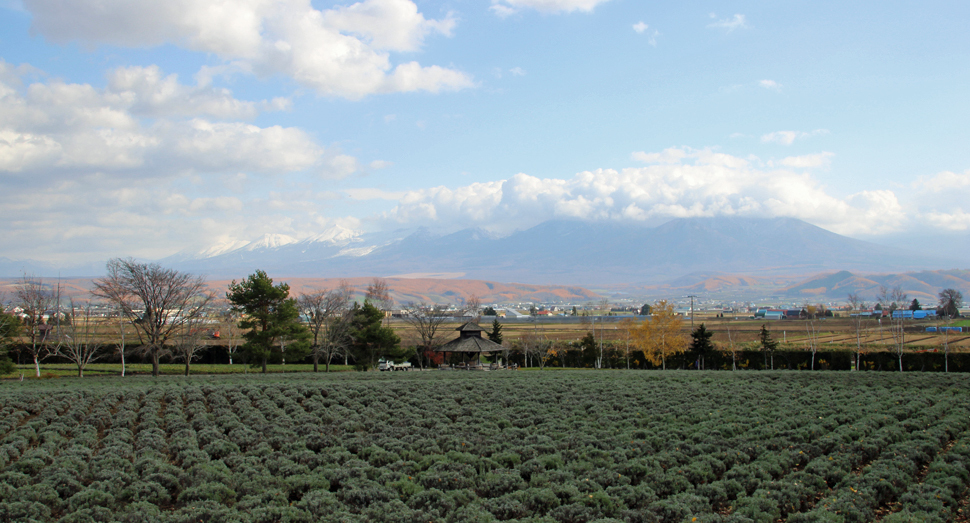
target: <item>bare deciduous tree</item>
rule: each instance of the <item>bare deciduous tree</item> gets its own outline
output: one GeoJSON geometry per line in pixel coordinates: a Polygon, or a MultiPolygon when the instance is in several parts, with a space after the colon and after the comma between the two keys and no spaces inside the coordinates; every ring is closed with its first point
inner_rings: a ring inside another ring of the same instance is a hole
{"type": "Polygon", "coordinates": [[[418,303],[410,302],[403,307],[404,314],[403,319],[417,334],[421,341],[421,347],[418,353],[418,363],[424,369],[424,361],[422,357],[428,359],[426,352],[433,352],[440,343],[437,332],[444,322],[453,317],[454,313],[445,305],[418,303]]]}
{"type": "Polygon", "coordinates": [[[206,334],[204,329],[205,325],[205,318],[201,315],[183,322],[177,333],[171,337],[172,344],[171,353],[173,357],[176,361],[183,361],[185,365],[184,372],[184,376],[189,376],[191,363],[194,360],[198,358],[200,349],[201,351],[206,345],[204,340],[206,334]]]}
{"type": "Polygon", "coordinates": [[[959,308],[962,304],[962,293],[955,289],[950,288],[942,290],[938,295],[939,299],[939,307],[942,309],[943,315],[953,318],[959,315],[959,308]]]}
{"type": "Polygon", "coordinates": [[[625,341],[624,354],[627,369],[630,369],[631,342],[633,341],[634,332],[637,327],[637,323],[635,319],[631,317],[632,318],[625,318],[619,322],[619,328],[623,334],[623,337],[625,341]]]}
{"type": "Polygon", "coordinates": [[[21,310],[22,317],[29,344],[26,348],[34,361],[36,376],[40,378],[40,361],[52,355],[55,351],[49,343],[51,322],[45,322],[45,317],[49,318],[48,312],[55,308],[55,302],[59,297],[45,286],[41,278],[24,274],[21,280],[16,286],[16,301],[21,310]]]}
{"type": "Polygon", "coordinates": [[[728,337],[727,352],[730,352],[732,357],[732,370],[736,371],[737,369],[736,359],[737,360],[738,347],[733,338],[732,333],[729,322],[725,322],[724,327],[728,337]]]}
{"type": "MultiPolygon", "coordinates": [[[[378,277],[374,277],[368,286],[365,292],[365,300],[369,301],[376,307],[385,313],[385,326],[387,321],[386,313],[390,310],[393,305],[393,301],[390,295],[390,290],[386,280],[378,277]]],[[[342,285],[346,285],[344,282],[342,285]]]]}
{"type": "Polygon", "coordinates": [[[111,259],[107,265],[107,276],[94,281],[94,295],[108,300],[120,308],[123,315],[135,325],[143,350],[151,359],[153,376],[159,376],[159,360],[166,350],[165,344],[187,323],[201,317],[214,294],[209,290],[203,277],[164,268],[157,264],[140,263],[130,259],[111,259]]]}
{"type": "Polygon", "coordinates": [[[350,342],[350,336],[352,328],[351,300],[353,295],[353,290],[347,282],[341,282],[339,286],[333,289],[301,295],[298,299],[298,306],[301,312],[307,319],[309,328],[313,336],[311,355],[313,359],[314,372],[318,371],[319,362],[321,358],[325,361],[325,370],[329,372],[331,360],[340,350],[345,350],[350,342]]]}
{"type": "Polygon", "coordinates": [[[101,358],[104,354],[101,350],[103,346],[102,342],[95,335],[97,324],[93,317],[90,302],[82,307],[77,307],[72,299],[70,303],[70,311],[61,331],[61,335],[56,345],[55,354],[68,360],[76,366],[78,371],[78,376],[83,378],[83,373],[87,365],[101,358]]]}
{"type": "Polygon", "coordinates": [[[817,353],[819,349],[819,341],[818,343],[819,331],[817,321],[819,316],[824,313],[821,305],[806,304],[804,307],[807,317],[805,322],[808,342],[811,353],[811,362],[810,370],[814,370],[814,364],[817,353]]]}
{"type": "Polygon", "coordinates": [[[473,317],[472,320],[477,323],[480,321],[481,315],[480,313],[481,309],[481,299],[476,295],[472,293],[466,301],[465,300],[464,310],[473,317]]]}
{"type": "Polygon", "coordinates": [[[955,289],[949,288],[943,290],[938,294],[939,300],[939,308],[940,316],[944,319],[945,325],[941,325],[943,336],[943,346],[945,362],[945,372],[948,372],[948,359],[950,350],[949,343],[950,324],[953,318],[959,315],[959,308],[962,303],[962,293],[955,289]]]}
{"type": "Polygon", "coordinates": [[[855,369],[859,371],[861,363],[861,356],[864,351],[865,343],[868,338],[868,326],[871,319],[871,315],[863,315],[868,314],[866,302],[855,293],[849,293],[848,298],[850,312],[855,311],[854,318],[850,315],[857,340],[857,344],[855,354],[855,369]]]}
{"type": "Polygon", "coordinates": [[[229,365],[233,365],[233,356],[238,351],[239,345],[239,341],[238,337],[239,331],[237,324],[240,318],[239,312],[231,308],[222,315],[223,327],[227,334],[227,349],[229,361],[229,365]]]}
{"type": "Polygon", "coordinates": [[[893,352],[897,355],[899,371],[903,373],[902,357],[905,352],[905,341],[904,320],[903,315],[896,315],[895,312],[900,306],[905,304],[908,300],[907,294],[903,292],[902,288],[897,285],[891,290],[884,286],[880,286],[879,295],[879,300],[883,305],[884,309],[888,307],[889,311],[890,329],[893,341],[893,352]]]}
{"type": "Polygon", "coordinates": [[[524,355],[527,363],[531,361],[533,365],[538,364],[541,371],[550,358],[555,355],[555,351],[551,350],[551,345],[545,337],[535,333],[527,333],[516,340],[516,343],[524,355]]]}
{"type": "MultiPolygon", "coordinates": [[[[116,346],[116,353],[120,356],[121,366],[121,375],[123,378],[126,374],[127,337],[128,326],[131,322],[124,313],[125,307],[115,303],[115,308],[111,315],[117,315],[117,324],[119,336],[119,342],[116,346]]],[[[133,308],[129,303],[128,308],[133,308]]]]}

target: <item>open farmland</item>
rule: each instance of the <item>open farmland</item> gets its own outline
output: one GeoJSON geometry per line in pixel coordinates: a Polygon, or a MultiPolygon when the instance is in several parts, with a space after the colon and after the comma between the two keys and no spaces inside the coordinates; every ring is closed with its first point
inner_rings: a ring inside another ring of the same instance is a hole
{"type": "Polygon", "coordinates": [[[836,373],[538,372],[366,374],[181,378],[146,378],[37,381],[6,385],[0,391],[0,521],[494,521],[600,522],[760,521],[947,521],[961,518],[970,476],[970,389],[964,376],[931,374],[836,373]]]}

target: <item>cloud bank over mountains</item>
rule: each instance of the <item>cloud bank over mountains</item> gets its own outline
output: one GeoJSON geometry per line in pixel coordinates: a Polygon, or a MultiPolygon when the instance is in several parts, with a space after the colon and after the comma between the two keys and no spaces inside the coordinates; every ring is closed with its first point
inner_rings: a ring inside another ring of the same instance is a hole
{"type": "Polygon", "coordinates": [[[965,190],[970,182],[970,171],[962,174],[946,172],[932,178],[916,180],[909,188],[868,190],[841,196],[821,184],[812,173],[827,166],[833,154],[827,152],[765,161],[755,157],[742,158],[708,149],[670,148],[660,152],[634,152],[632,159],[649,165],[617,169],[605,168],[581,172],[569,178],[539,178],[521,172],[503,181],[472,184],[456,188],[438,187],[408,191],[383,218],[401,224],[462,224],[466,226],[482,226],[504,232],[534,225],[547,219],[562,218],[603,221],[656,223],[673,218],[728,216],[799,218],[840,234],[870,236],[900,231],[917,223],[947,224],[949,230],[966,230],[967,222],[958,219],[962,210],[953,192],[965,190]]]}

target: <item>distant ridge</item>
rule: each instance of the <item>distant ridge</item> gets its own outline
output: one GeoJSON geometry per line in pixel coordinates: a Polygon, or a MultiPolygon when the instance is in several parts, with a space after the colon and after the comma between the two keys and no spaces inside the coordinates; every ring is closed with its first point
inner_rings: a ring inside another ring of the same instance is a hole
{"type": "MultiPolygon", "coordinates": [[[[344,228],[334,228],[314,237],[298,241],[284,235],[267,235],[252,242],[229,238],[200,252],[182,252],[159,261],[162,265],[219,279],[243,278],[257,269],[290,277],[326,277],[345,278],[410,274],[462,274],[464,278],[489,281],[579,285],[589,287],[625,284],[683,286],[673,280],[693,277],[700,290],[759,285],[753,278],[775,277],[848,271],[854,274],[932,271],[960,266],[958,262],[845,237],[793,218],[758,218],[722,217],[674,219],[655,228],[632,224],[554,220],[499,238],[477,227],[439,236],[427,228],[370,235],[344,228]],[[735,281],[739,274],[749,278],[735,281]]],[[[819,285],[790,290],[795,293],[830,292],[831,285],[819,285]]],[[[20,270],[7,270],[3,276],[17,276],[20,270]]],[[[788,279],[784,285],[797,283],[788,279]]]]}
{"type": "Polygon", "coordinates": [[[463,273],[465,278],[498,281],[524,281],[547,284],[605,285],[638,282],[662,282],[696,273],[767,275],[811,274],[834,269],[863,272],[913,271],[953,267],[957,263],[845,237],[793,218],[770,219],[725,217],[676,219],[654,228],[635,225],[553,220],[499,239],[480,229],[468,229],[441,236],[423,228],[397,237],[347,233],[315,241],[304,241],[250,250],[240,249],[213,257],[175,260],[177,267],[221,277],[238,277],[259,268],[276,273],[304,277],[347,277],[418,273],[463,273]]]}
{"type": "Polygon", "coordinates": [[[781,290],[786,296],[824,297],[844,299],[850,293],[855,293],[871,302],[877,298],[881,285],[891,289],[898,285],[908,294],[909,299],[917,299],[925,306],[935,306],[938,299],[938,293],[945,288],[953,288],[960,291],[966,296],[970,296],[970,270],[947,270],[943,271],[924,271],[892,274],[858,275],[845,271],[829,274],[818,275],[781,290]]]}

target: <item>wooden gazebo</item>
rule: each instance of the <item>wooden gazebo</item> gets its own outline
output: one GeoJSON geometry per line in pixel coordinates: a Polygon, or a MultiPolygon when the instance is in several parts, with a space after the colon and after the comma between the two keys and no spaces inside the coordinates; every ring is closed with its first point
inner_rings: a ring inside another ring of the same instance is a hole
{"type": "Polygon", "coordinates": [[[500,352],[505,349],[501,345],[481,336],[484,331],[476,322],[470,321],[462,325],[456,329],[459,333],[459,337],[439,347],[435,352],[444,352],[461,353],[469,359],[476,356],[480,366],[480,357],[482,353],[500,352]]]}

